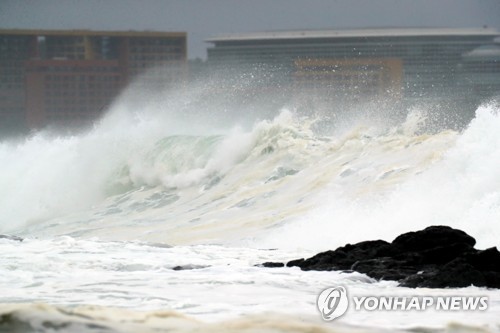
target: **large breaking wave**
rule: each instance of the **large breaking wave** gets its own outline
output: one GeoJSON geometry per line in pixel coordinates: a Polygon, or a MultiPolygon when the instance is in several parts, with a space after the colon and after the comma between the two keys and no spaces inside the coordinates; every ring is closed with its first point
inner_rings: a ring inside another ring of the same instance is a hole
{"type": "Polygon", "coordinates": [[[233,119],[215,103],[195,102],[182,98],[155,100],[141,105],[122,98],[104,118],[90,130],[74,136],[58,136],[49,132],[36,133],[22,142],[0,142],[0,231],[41,237],[68,234],[75,236],[96,236],[107,239],[141,239],[180,244],[215,242],[259,246],[298,247],[320,249],[373,237],[389,239],[401,232],[434,224],[445,224],[460,228],[478,237],[481,246],[494,245],[500,231],[496,223],[500,217],[499,169],[500,161],[500,118],[496,104],[484,105],[477,110],[475,119],[462,131],[442,130],[426,131],[426,112],[413,110],[399,123],[370,122],[365,119],[331,125],[331,118],[309,112],[304,113],[293,108],[281,109],[276,117],[233,119]]]}

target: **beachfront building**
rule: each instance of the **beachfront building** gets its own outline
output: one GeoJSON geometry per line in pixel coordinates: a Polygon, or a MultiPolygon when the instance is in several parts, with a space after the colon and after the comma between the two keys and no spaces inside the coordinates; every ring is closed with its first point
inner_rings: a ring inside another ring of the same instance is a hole
{"type": "Polygon", "coordinates": [[[0,131],[15,131],[25,128],[40,128],[48,125],[59,126],[77,126],[95,120],[109,105],[123,87],[139,75],[155,77],[151,68],[169,68],[169,76],[161,76],[163,85],[174,84],[184,80],[186,74],[185,67],[187,58],[186,47],[186,33],[179,32],[95,31],[13,30],[0,30],[0,131]]]}
{"type": "Polygon", "coordinates": [[[277,69],[282,73],[280,85],[291,84],[294,88],[293,95],[320,96],[324,98],[357,101],[361,98],[376,98],[381,95],[407,100],[432,101],[445,99],[451,101],[466,98],[473,100],[489,97],[499,92],[500,64],[498,58],[498,31],[490,28],[452,29],[445,28],[391,29],[376,29],[309,31],[285,31],[224,35],[206,40],[213,45],[208,48],[208,63],[212,68],[228,70],[249,70],[266,66],[277,69]]]}
{"type": "Polygon", "coordinates": [[[495,43],[484,44],[470,51],[463,54],[459,67],[459,76],[458,80],[466,94],[478,96],[481,99],[487,99],[493,96],[498,96],[500,93],[500,38],[498,38],[495,43]]]}

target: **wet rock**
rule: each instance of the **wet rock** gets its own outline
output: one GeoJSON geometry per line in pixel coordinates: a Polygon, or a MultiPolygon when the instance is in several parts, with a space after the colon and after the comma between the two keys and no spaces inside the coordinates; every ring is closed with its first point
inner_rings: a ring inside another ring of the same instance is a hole
{"type": "Polygon", "coordinates": [[[401,286],[412,287],[443,288],[456,288],[467,287],[472,285],[480,287],[486,287],[487,285],[485,276],[481,272],[476,269],[463,258],[459,257],[446,264],[440,268],[436,267],[429,268],[421,273],[418,280],[410,275],[406,279],[400,282],[401,286]]]}
{"type": "Polygon", "coordinates": [[[489,248],[485,250],[476,252],[471,254],[467,257],[469,262],[473,264],[476,269],[483,271],[487,271],[500,272],[500,253],[495,246],[494,248],[489,248]]]}
{"type": "Polygon", "coordinates": [[[302,258],[300,259],[298,259],[290,261],[285,265],[288,267],[300,267],[300,266],[304,261],[306,259],[302,258]]]}
{"type": "MultiPolygon", "coordinates": [[[[318,270],[322,271],[339,270],[345,271],[350,270],[366,274],[370,277],[381,280],[394,280],[399,282],[401,286],[412,287],[443,288],[450,287],[454,288],[471,286],[500,288],[500,253],[496,247],[483,250],[474,249],[475,239],[461,230],[454,229],[447,226],[432,226],[422,230],[399,235],[391,244],[382,240],[366,241],[355,244],[348,244],[335,250],[326,251],[307,259],[297,259],[286,263],[286,267],[299,267],[303,270],[318,270]]],[[[266,263],[268,267],[283,267],[283,263],[266,263]]]]}
{"type": "Polygon", "coordinates": [[[388,242],[381,240],[376,240],[374,241],[366,241],[355,244],[348,244],[333,251],[328,251],[320,253],[304,261],[297,265],[304,270],[350,270],[354,264],[359,261],[366,260],[378,257],[384,257],[392,253],[388,242]]]}
{"type": "Polygon", "coordinates": [[[181,265],[173,267],[172,270],[179,271],[183,270],[187,270],[200,269],[209,267],[211,266],[205,265],[195,265],[190,264],[186,265],[181,265]]]}
{"type": "Polygon", "coordinates": [[[460,230],[445,226],[431,226],[426,229],[414,232],[408,232],[397,237],[392,243],[392,245],[405,252],[418,251],[434,248],[448,244],[460,243],[464,243],[473,247],[476,243],[475,239],[464,232],[460,230]]]}
{"type": "Polygon", "coordinates": [[[259,266],[270,268],[283,267],[285,266],[284,263],[276,262],[266,262],[264,263],[259,266]]]}
{"type": "Polygon", "coordinates": [[[416,267],[409,265],[403,260],[398,260],[393,258],[387,257],[381,257],[383,258],[370,259],[359,261],[353,264],[351,270],[363,273],[373,278],[381,280],[398,280],[403,279],[407,276],[411,274],[415,274],[418,272],[416,267]]]}

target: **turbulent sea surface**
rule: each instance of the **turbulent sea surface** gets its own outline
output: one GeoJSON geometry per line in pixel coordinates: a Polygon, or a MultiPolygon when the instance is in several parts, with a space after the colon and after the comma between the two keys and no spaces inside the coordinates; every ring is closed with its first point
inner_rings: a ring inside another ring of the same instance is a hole
{"type": "Polygon", "coordinates": [[[496,104],[481,105],[471,123],[461,131],[428,129],[429,114],[417,108],[405,113],[406,118],[393,124],[359,119],[326,127],[320,115],[304,115],[291,108],[279,110],[275,116],[259,120],[222,123],[205,116],[174,117],[175,111],[187,106],[185,101],[177,105],[150,104],[143,108],[119,101],[94,128],[78,135],[57,136],[48,131],[37,133],[22,141],[0,143],[0,233],[25,237],[23,242],[0,238],[0,332],[227,332],[330,332],[399,331],[500,332],[500,291],[475,288],[434,290],[399,288],[395,282],[377,282],[359,273],[327,272],[303,272],[296,268],[262,268],[254,265],[267,261],[285,261],[366,239],[394,239],[398,234],[438,223],[464,230],[477,239],[477,249],[500,245],[500,110],[496,104]],[[351,307],[345,315],[329,323],[323,322],[316,307],[316,298],[323,289],[341,284],[353,295],[430,296],[489,296],[488,311],[356,311],[351,307]],[[174,270],[178,265],[188,269],[174,270]]]}

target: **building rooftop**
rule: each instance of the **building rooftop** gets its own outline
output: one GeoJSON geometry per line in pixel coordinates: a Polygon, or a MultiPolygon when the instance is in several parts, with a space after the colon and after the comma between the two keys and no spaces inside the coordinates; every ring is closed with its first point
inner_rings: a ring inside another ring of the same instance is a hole
{"type": "Polygon", "coordinates": [[[477,58],[481,59],[482,58],[493,58],[500,59],[500,45],[492,44],[487,44],[489,45],[485,45],[478,47],[462,56],[467,59],[477,58]]]}
{"type": "Polygon", "coordinates": [[[377,28],[375,29],[359,29],[337,30],[313,30],[291,31],[274,31],[250,33],[226,34],[207,39],[206,42],[214,42],[246,41],[269,40],[304,39],[335,38],[377,37],[393,37],[446,36],[499,36],[500,32],[492,28],[377,28]]]}
{"type": "Polygon", "coordinates": [[[174,32],[152,31],[105,31],[83,30],[46,30],[24,29],[0,29],[0,35],[26,35],[49,36],[91,36],[136,37],[185,37],[187,32],[174,32]]]}

